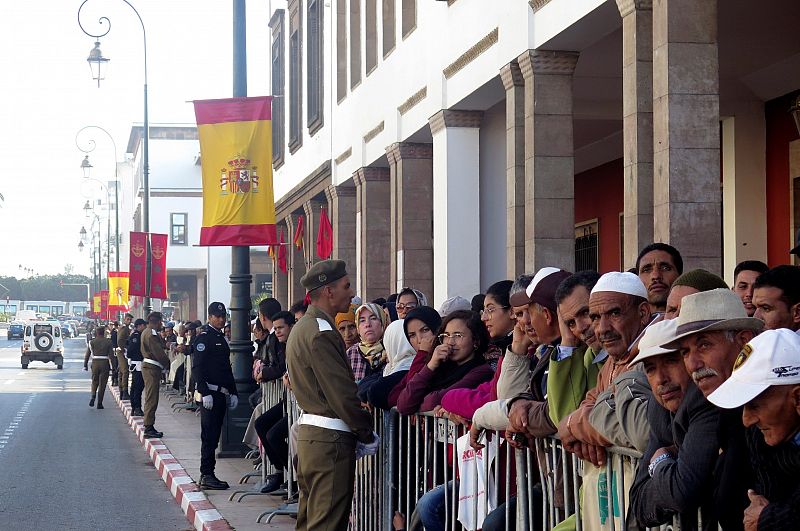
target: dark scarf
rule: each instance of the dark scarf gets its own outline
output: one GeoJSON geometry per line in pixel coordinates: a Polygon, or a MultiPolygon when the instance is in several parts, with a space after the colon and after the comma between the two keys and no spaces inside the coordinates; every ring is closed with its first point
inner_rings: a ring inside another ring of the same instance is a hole
{"type": "MultiPolygon", "coordinates": [[[[486,362],[482,353],[474,353],[471,359],[461,365],[451,361],[446,361],[440,364],[436,370],[429,386],[429,391],[444,389],[448,388],[462,379],[475,368],[485,364],[486,362]]],[[[426,359],[426,364],[430,359],[430,353],[426,359]]]]}

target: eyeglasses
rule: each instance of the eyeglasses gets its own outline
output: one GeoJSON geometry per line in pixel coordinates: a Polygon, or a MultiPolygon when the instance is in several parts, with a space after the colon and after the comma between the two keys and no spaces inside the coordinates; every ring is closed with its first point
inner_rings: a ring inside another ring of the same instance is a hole
{"type": "Polygon", "coordinates": [[[464,336],[464,334],[459,332],[452,333],[443,333],[438,335],[437,337],[440,343],[445,343],[449,339],[454,339],[458,343],[464,336]]]}
{"type": "Polygon", "coordinates": [[[493,306],[491,307],[487,307],[481,310],[480,309],[480,313],[481,317],[486,316],[492,317],[491,316],[496,310],[503,309],[507,309],[510,307],[508,306],[501,306],[499,307],[493,306]]]}
{"type": "Polygon", "coordinates": [[[418,304],[414,303],[398,303],[395,305],[397,310],[411,310],[416,308],[418,304]]]}

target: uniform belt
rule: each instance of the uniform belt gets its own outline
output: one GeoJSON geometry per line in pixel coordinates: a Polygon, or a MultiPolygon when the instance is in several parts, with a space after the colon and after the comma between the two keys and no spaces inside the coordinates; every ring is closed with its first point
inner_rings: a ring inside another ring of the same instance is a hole
{"type": "Polygon", "coordinates": [[[107,356],[92,356],[92,359],[95,360],[109,360],[109,357],[107,356]]]}
{"type": "Polygon", "coordinates": [[[141,372],[141,366],[143,362],[141,361],[137,361],[129,360],[130,363],[134,370],[138,372],[141,372]]]}
{"type": "Polygon", "coordinates": [[[229,390],[228,390],[224,387],[213,384],[208,383],[206,384],[209,390],[214,391],[218,391],[222,393],[227,396],[231,395],[230,394],[229,390]]]}
{"type": "Polygon", "coordinates": [[[305,413],[303,413],[298,420],[298,424],[303,425],[310,425],[332,430],[347,432],[352,432],[349,426],[341,419],[322,416],[305,413]]]}
{"type": "Polygon", "coordinates": [[[144,361],[144,363],[148,363],[156,366],[163,370],[164,368],[160,363],[156,361],[151,359],[146,358],[142,361],[144,361]]]}

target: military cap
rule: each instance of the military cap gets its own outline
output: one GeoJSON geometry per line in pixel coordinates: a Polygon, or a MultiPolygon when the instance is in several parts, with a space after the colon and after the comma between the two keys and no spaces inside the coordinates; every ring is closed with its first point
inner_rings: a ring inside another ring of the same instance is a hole
{"type": "Polygon", "coordinates": [[[188,323],[185,328],[187,330],[194,330],[198,328],[198,327],[197,323],[193,321],[193,322],[188,323]]]}
{"type": "Polygon", "coordinates": [[[220,302],[212,302],[208,308],[208,314],[214,316],[220,317],[222,316],[226,316],[226,309],[224,304],[220,302]]]}
{"type": "Polygon", "coordinates": [[[346,264],[343,260],[324,260],[314,264],[301,279],[302,286],[309,292],[331,283],[347,275],[346,264]]]}

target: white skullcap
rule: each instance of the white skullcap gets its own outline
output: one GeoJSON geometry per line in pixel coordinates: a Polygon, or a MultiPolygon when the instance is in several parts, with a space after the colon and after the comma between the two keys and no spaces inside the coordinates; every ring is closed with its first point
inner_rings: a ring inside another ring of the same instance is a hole
{"type": "Polygon", "coordinates": [[[614,292],[626,294],[646,299],[648,298],[647,289],[637,275],[627,272],[609,272],[602,275],[590,293],[593,294],[600,292],[614,292]]]}

